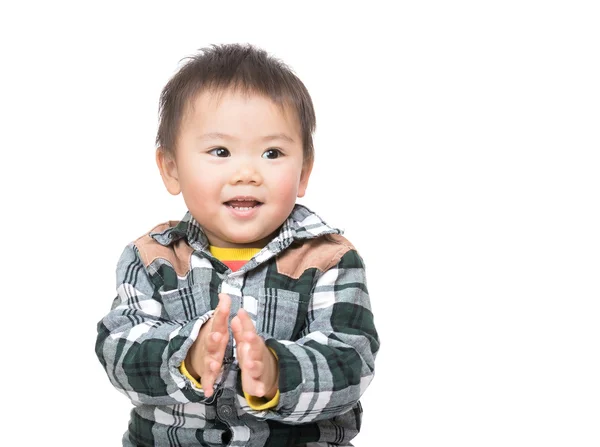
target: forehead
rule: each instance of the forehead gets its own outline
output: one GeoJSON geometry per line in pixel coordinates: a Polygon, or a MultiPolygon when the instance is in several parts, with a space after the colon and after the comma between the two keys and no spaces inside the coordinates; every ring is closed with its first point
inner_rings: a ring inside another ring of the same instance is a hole
{"type": "Polygon", "coordinates": [[[274,132],[289,133],[292,138],[300,137],[300,121],[294,108],[287,102],[278,103],[267,96],[258,93],[242,91],[238,89],[212,90],[207,89],[200,92],[193,97],[189,103],[182,122],[182,131],[193,129],[209,132],[241,132],[245,134],[249,133],[274,132]]]}

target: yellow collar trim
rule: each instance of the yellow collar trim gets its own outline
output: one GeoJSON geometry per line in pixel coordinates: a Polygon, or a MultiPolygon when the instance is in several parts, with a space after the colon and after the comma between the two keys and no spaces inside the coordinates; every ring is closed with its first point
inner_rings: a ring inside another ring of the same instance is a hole
{"type": "Polygon", "coordinates": [[[210,253],[216,258],[221,261],[227,260],[228,261],[247,261],[251,259],[256,254],[261,251],[261,248],[225,248],[221,247],[209,246],[210,253]]]}

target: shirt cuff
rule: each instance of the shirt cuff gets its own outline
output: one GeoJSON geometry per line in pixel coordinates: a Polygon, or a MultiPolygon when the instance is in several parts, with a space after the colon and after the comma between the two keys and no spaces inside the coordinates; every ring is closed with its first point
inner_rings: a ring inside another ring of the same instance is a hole
{"type": "Polygon", "coordinates": [[[197,387],[198,388],[202,389],[202,387],[201,383],[197,380],[190,374],[185,366],[185,362],[181,362],[179,369],[182,375],[183,375],[191,381],[193,385],[197,387]]]}
{"type": "Polygon", "coordinates": [[[249,406],[254,410],[265,410],[276,407],[278,405],[280,396],[280,392],[278,389],[276,393],[272,400],[267,401],[267,398],[261,397],[251,396],[244,392],[244,395],[247,401],[249,406]]]}

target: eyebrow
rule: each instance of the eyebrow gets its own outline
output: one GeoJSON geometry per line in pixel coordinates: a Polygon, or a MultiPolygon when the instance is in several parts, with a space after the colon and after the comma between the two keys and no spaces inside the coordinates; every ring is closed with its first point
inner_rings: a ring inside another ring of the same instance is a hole
{"type": "MultiPolygon", "coordinates": [[[[221,139],[222,140],[238,140],[235,137],[225,134],[217,132],[208,133],[200,136],[198,139],[203,140],[221,139]]],[[[287,135],[283,133],[278,133],[270,135],[261,138],[262,141],[266,142],[276,140],[283,140],[291,143],[295,143],[293,139],[287,135]]]]}

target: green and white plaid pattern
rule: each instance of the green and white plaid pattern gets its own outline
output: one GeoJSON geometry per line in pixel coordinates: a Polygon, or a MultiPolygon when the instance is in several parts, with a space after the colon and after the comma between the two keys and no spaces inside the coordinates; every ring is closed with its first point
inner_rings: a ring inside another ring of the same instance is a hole
{"type": "Polygon", "coordinates": [[[310,265],[293,278],[278,270],[277,259],[290,250],[310,241],[328,243],[341,232],[331,227],[304,206],[298,204],[273,240],[238,271],[233,272],[209,253],[207,238],[189,211],[181,222],[149,235],[158,252],[184,246],[189,250],[189,270],[182,276],[166,257],[148,256],[147,247],[134,242],[125,247],[117,266],[117,295],[110,311],[98,324],[96,353],[112,384],[135,404],[122,445],[155,446],[229,445],[233,446],[348,445],[360,428],[362,412],[359,399],[373,378],[375,357],[380,345],[373,320],[362,259],[348,243],[335,263],[325,271],[310,265]],[[231,334],[222,370],[215,386],[215,394],[209,399],[178,370],[201,327],[211,316],[220,292],[228,293],[232,300],[232,317],[241,306],[248,311],[259,333],[277,354],[280,370],[280,402],[275,408],[258,412],[250,408],[243,394],[233,338],[231,334]]]}

